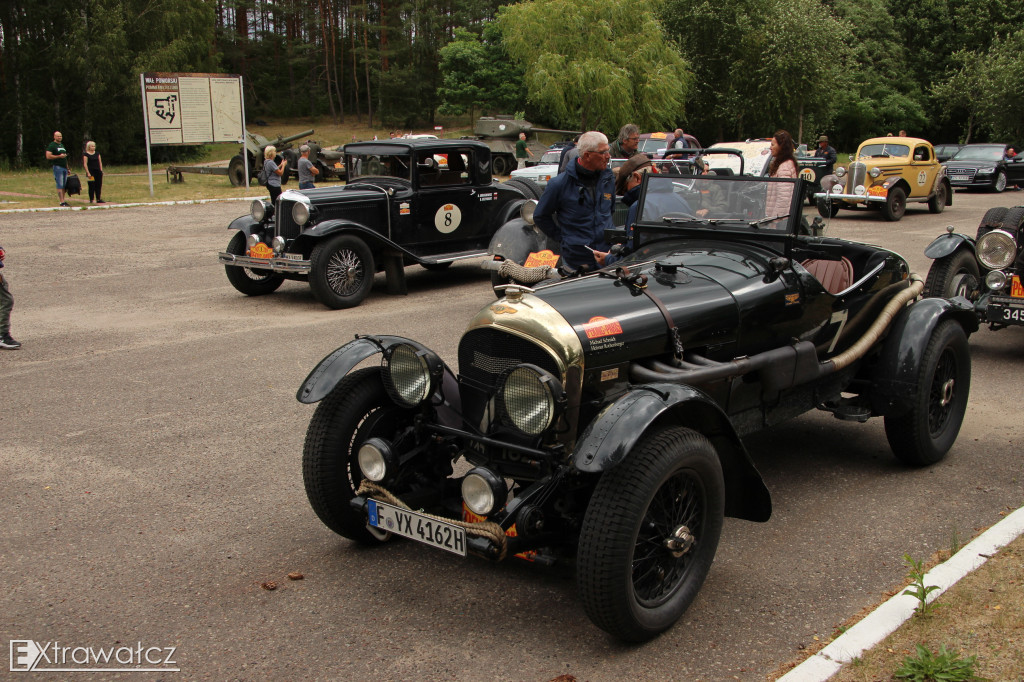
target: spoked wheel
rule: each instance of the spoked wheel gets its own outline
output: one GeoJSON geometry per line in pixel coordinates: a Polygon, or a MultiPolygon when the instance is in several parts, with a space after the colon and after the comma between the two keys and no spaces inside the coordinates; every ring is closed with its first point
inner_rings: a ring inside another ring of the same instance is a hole
{"type": "Polygon", "coordinates": [[[590,501],[580,534],[576,575],[584,608],[594,623],[616,637],[633,642],[646,641],[672,626],[683,614],[697,594],[709,570],[717,548],[724,516],[724,485],[721,464],[711,443],[703,435],[686,428],[667,428],[647,436],[621,464],[603,474],[590,501]]]}
{"type": "MultiPolygon", "coordinates": [[[[275,291],[280,287],[284,280],[283,276],[268,269],[253,269],[241,267],[234,265],[225,265],[226,276],[234,288],[245,295],[252,296],[266,295],[275,291]]],[[[232,237],[227,248],[227,252],[236,255],[246,255],[246,234],[239,232],[232,237]]]]}
{"type": "Polygon", "coordinates": [[[997,174],[996,179],[992,187],[992,192],[1000,193],[1004,191],[1007,185],[1007,177],[1004,171],[999,171],[997,174]]]}
{"type": "Polygon", "coordinates": [[[319,403],[307,430],[303,453],[303,478],[307,496],[314,511],[327,527],[345,537],[364,544],[378,544],[383,538],[367,529],[365,519],[349,505],[362,478],[358,463],[358,450],[368,438],[379,437],[393,441],[412,421],[414,412],[400,408],[388,398],[377,367],[369,367],[354,372],[345,377],[324,400],[319,403]]]}
{"type": "Polygon", "coordinates": [[[357,237],[350,235],[339,235],[319,243],[314,249],[311,255],[310,285],[315,297],[323,304],[334,309],[349,308],[360,304],[366,297],[371,289],[375,272],[373,255],[366,243],[357,237]]]}
{"type": "Polygon", "coordinates": [[[906,207],[906,193],[901,187],[893,187],[888,192],[886,201],[882,206],[883,215],[886,220],[891,222],[900,220],[905,213],[906,207]]]}
{"type": "Polygon", "coordinates": [[[934,261],[929,270],[924,289],[924,297],[940,297],[951,298],[955,296],[961,296],[971,300],[976,299],[980,289],[980,271],[975,255],[968,249],[960,249],[952,254],[945,256],[934,261]]]}
{"type": "Polygon", "coordinates": [[[965,414],[970,386],[971,368],[967,336],[962,327],[955,320],[947,320],[936,327],[928,344],[918,370],[916,389],[910,409],[901,415],[887,415],[884,420],[886,435],[895,456],[906,464],[917,466],[933,464],[943,459],[957,437],[965,414]]]}

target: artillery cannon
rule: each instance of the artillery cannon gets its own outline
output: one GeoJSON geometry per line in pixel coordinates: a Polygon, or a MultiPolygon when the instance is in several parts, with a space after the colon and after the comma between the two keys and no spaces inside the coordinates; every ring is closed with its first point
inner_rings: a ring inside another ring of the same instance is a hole
{"type": "MultiPolygon", "coordinates": [[[[272,140],[268,140],[264,136],[252,133],[246,130],[245,145],[236,156],[231,159],[228,166],[228,176],[232,186],[240,186],[245,184],[245,161],[242,154],[248,154],[249,172],[251,178],[255,178],[262,166],[264,149],[268,146],[275,146],[278,152],[282,152],[291,148],[291,143],[314,134],[313,128],[291,136],[279,136],[272,140]]],[[[287,182],[287,173],[282,178],[282,182],[287,182]]]]}
{"type": "Polygon", "coordinates": [[[527,134],[527,146],[537,159],[548,147],[538,139],[537,133],[549,133],[565,135],[577,135],[581,132],[538,127],[527,121],[513,118],[509,115],[479,117],[474,125],[474,135],[463,139],[473,139],[482,141],[490,148],[492,156],[492,174],[497,175],[506,175],[516,167],[515,144],[521,132],[527,134]]]}

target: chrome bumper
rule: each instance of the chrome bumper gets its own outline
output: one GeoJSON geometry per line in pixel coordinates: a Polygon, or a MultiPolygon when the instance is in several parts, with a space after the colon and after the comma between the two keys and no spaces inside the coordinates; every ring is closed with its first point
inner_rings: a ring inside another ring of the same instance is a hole
{"type": "Polygon", "coordinates": [[[271,270],[277,272],[308,274],[311,269],[311,260],[297,260],[285,258],[276,258],[265,259],[220,252],[218,256],[219,263],[253,269],[271,270]]]}
{"type": "Polygon", "coordinates": [[[820,192],[813,195],[816,199],[821,198],[833,200],[839,200],[863,202],[874,202],[883,203],[887,200],[886,196],[865,195],[851,194],[843,194],[820,192]]]}

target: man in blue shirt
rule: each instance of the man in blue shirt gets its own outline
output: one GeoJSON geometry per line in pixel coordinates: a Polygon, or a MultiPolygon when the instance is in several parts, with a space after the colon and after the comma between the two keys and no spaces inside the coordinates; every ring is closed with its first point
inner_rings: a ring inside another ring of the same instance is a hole
{"type": "Polygon", "coordinates": [[[603,230],[613,228],[612,215],[615,199],[615,176],[608,168],[610,149],[607,136],[594,130],[581,135],[578,144],[579,156],[561,173],[549,181],[534,213],[534,219],[538,227],[552,239],[560,243],[561,263],[572,270],[583,268],[595,269],[604,265],[608,249],[603,230]]]}

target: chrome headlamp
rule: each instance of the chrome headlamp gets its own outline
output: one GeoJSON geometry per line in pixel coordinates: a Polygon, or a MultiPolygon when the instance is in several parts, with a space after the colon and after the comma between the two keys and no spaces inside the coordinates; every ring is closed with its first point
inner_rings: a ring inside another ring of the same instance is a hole
{"type": "Polygon", "coordinates": [[[461,488],[464,503],[471,512],[480,516],[486,516],[503,507],[508,495],[508,489],[504,480],[494,472],[482,467],[476,467],[469,472],[463,480],[461,488]]]}
{"type": "Polygon", "coordinates": [[[286,245],[286,241],[284,237],[279,234],[272,239],[271,246],[274,254],[280,255],[283,252],[286,245]]]}
{"type": "Polygon", "coordinates": [[[357,457],[360,470],[365,478],[373,482],[379,482],[385,480],[390,473],[397,470],[398,459],[393,452],[389,443],[383,439],[374,437],[367,440],[358,450],[357,457]]]}
{"type": "Polygon", "coordinates": [[[388,348],[383,355],[382,364],[382,374],[385,387],[392,400],[405,407],[414,407],[429,399],[434,392],[435,384],[443,374],[443,364],[439,357],[431,351],[405,343],[400,343],[388,348]]]}
{"type": "Polygon", "coordinates": [[[987,288],[993,291],[1001,290],[1006,285],[1007,277],[1004,272],[998,270],[994,270],[987,273],[985,277],[985,284],[987,288]]]}
{"type": "Polygon", "coordinates": [[[537,200],[529,199],[520,206],[520,216],[528,225],[534,225],[534,213],[538,203],[537,200]]]}
{"type": "Polygon", "coordinates": [[[272,217],[273,211],[273,205],[268,201],[257,199],[252,202],[250,206],[250,214],[253,220],[257,222],[261,222],[265,219],[272,217]]]}
{"type": "Polygon", "coordinates": [[[566,400],[565,392],[559,380],[551,374],[538,366],[523,363],[508,370],[498,382],[498,401],[501,411],[507,422],[523,433],[532,436],[539,435],[552,426],[564,407],[566,400]]]}
{"type": "Polygon", "coordinates": [[[847,171],[845,167],[840,167],[835,170],[835,175],[840,178],[844,177],[847,173],[847,171]]]}
{"type": "Polygon", "coordinates": [[[882,170],[878,167],[874,167],[869,171],[869,175],[873,178],[877,178],[878,177],[882,174],[882,170]]]}
{"type": "Polygon", "coordinates": [[[246,241],[246,245],[248,250],[253,249],[261,241],[259,233],[252,233],[247,236],[246,241]]]}
{"type": "Polygon", "coordinates": [[[994,230],[982,236],[977,242],[976,249],[978,260],[987,268],[991,270],[1000,270],[1006,268],[1014,262],[1017,254],[1017,245],[1012,235],[1002,230],[994,230]]]}
{"type": "Polygon", "coordinates": [[[293,220],[298,226],[303,227],[309,222],[312,212],[312,208],[311,203],[307,203],[308,199],[305,201],[297,200],[293,205],[291,214],[293,220]]]}

